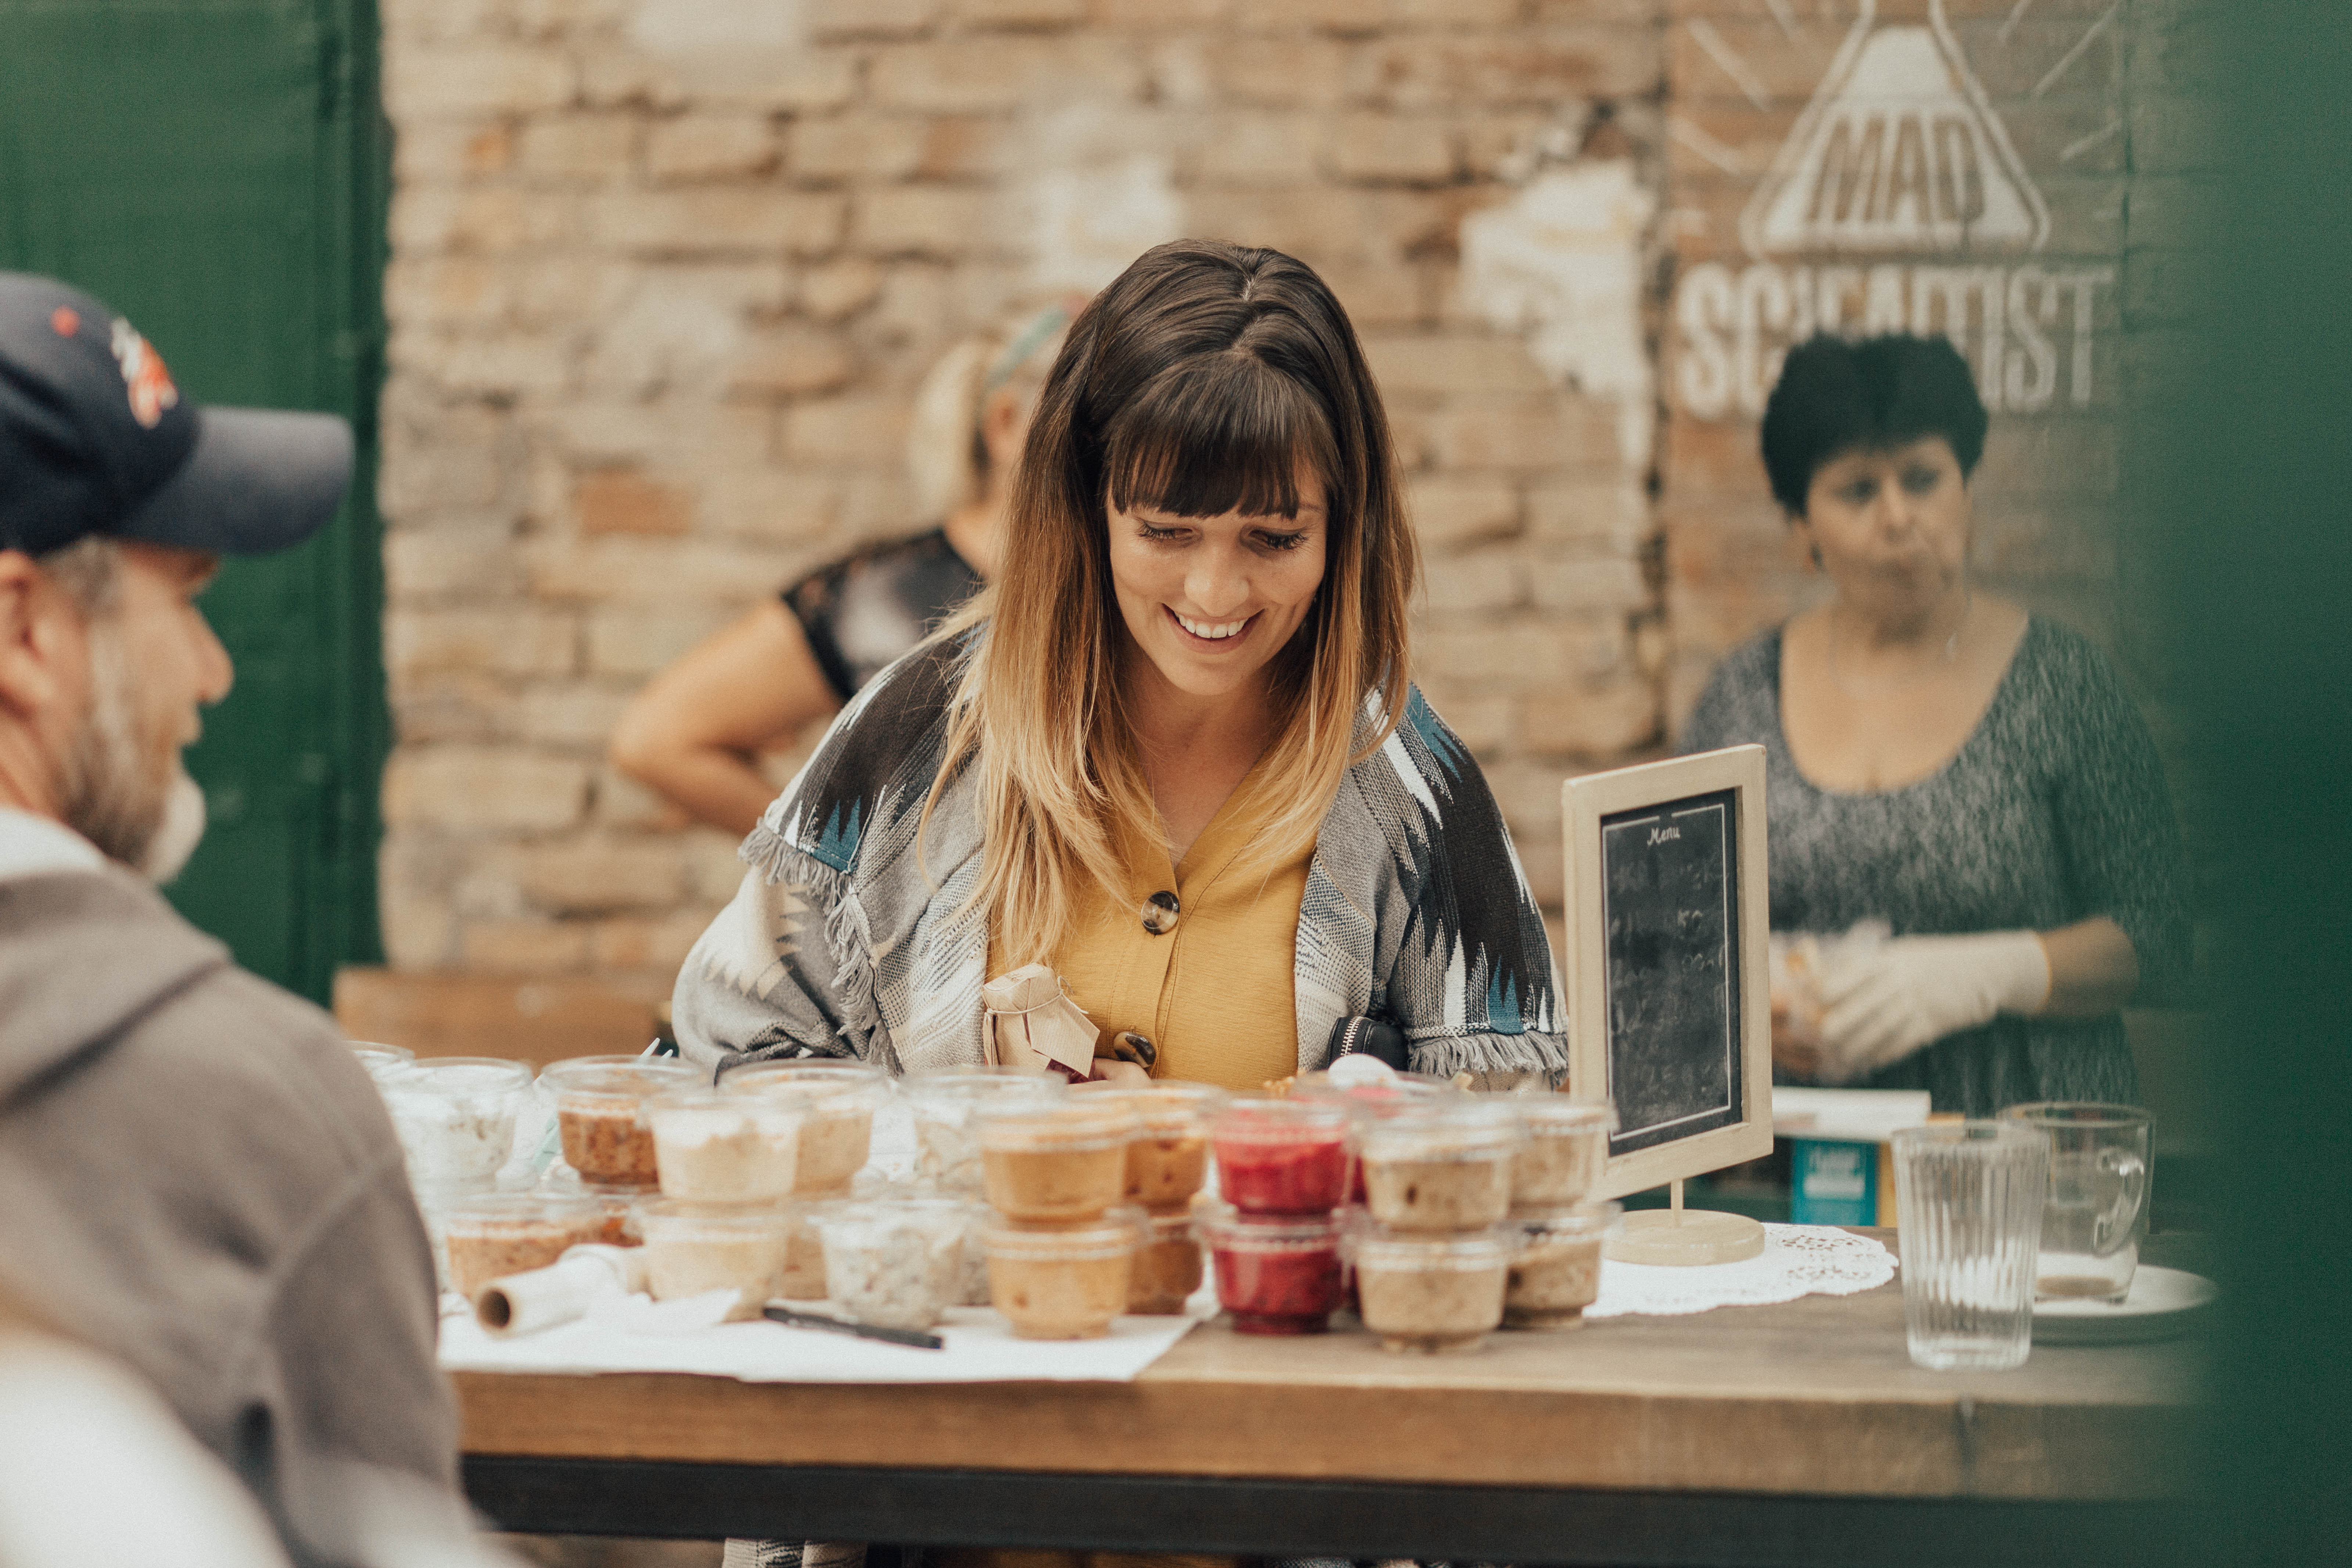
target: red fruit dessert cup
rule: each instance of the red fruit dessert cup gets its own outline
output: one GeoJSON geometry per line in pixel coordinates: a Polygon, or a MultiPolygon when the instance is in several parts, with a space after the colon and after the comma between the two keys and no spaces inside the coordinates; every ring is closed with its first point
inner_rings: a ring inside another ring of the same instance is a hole
{"type": "Polygon", "coordinates": [[[1236,1099],[1218,1113],[1210,1135],[1219,1173],[1219,1194],[1242,1214],[1255,1215],[1323,1215],[1340,1205],[1348,1194],[1350,1173],[1348,1136],[1351,1118],[1342,1107],[1272,1099],[1236,1099]]]}
{"type": "Polygon", "coordinates": [[[1270,1335],[1323,1333],[1343,1298],[1340,1255],[1341,1223],[1332,1216],[1270,1218],[1229,1215],[1204,1221],[1201,1226],[1211,1247],[1218,1295],[1237,1333],[1270,1335]]]}

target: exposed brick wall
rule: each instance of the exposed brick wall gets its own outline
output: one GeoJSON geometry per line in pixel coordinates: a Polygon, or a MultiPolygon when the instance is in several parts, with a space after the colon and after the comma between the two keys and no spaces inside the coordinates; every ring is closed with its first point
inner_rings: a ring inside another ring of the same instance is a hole
{"type": "MultiPolygon", "coordinates": [[[[1851,5],[1778,0],[383,0],[388,103],[398,138],[383,500],[388,531],[386,645],[400,742],[385,784],[384,930],[395,966],[595,974],[654,995],[739,873],[728,838],[682,823],[602,763],[602,740],[626,696],[658,666],[791,576],[864,540],[921,527],[898,464],[908,399],[936,353],[1021,294],[1102,283],[1146,244],[1184,232],[1280,247],[1325,272],[1365,336],[1402,442],[1430,570],[1417,646],[1424,688],[1481,756],[1545,902],[1558,902],[1560,777],[1656,749],[1720,650],[1801,601],[1806,587],[1763,490],[1747,403],[1685,396],[1680,289],[1708,262],[1727,277],[1805,258],[1748,253],[1738,222],[1847,34],[1851,5]]],[[[1907,268],[1982,265],[2074,272],[2117,266],[2129,149],[2170,131],[2120,121],[2126,16],[2110,17],[2045,89],[2036,86],[2105,9],[2080,0],[1953,0],[1954,30],[2045,202],[2053,234],[2030,255],[1895,257],[1907,268]]],[[[2029,281],[2026,306],[2053,315],[2055,396],[2042,412],[1998,416],[1979,491],[1989,578],[2103,631],[2115,573],[2114,281],[2093,288],[2091,402],[2069,402],[2074,295],[2029,281]]]]}

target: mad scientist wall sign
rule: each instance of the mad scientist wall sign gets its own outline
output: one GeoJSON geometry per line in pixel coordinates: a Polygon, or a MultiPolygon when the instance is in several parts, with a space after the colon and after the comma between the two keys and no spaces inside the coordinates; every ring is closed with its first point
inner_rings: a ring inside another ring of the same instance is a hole
{"type": "Polygon", "coordinates": [[[1735,6],[1700,2],[1674,23],[1673,225],[1680,266],[1672,304],[1671,398],[1679,412],[1706,421],[1759,415],[1787,347],[1819,331],[1946,333],[1977,371],[1979,393],[1990,410],[2031,415],[2090,405],[2112,374],[2097,346],[2102,325],[2113,321],[2122,223],[2122,120],[2116,5],[2067,0],[1867,0],[1834,5],[1780,0],[1735,6]]]}

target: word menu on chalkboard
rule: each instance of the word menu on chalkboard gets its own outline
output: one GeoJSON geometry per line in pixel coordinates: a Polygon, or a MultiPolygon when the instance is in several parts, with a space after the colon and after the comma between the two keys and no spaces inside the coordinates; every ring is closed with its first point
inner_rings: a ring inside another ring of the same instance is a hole
{"type": "Polygon", "coordinates": [[[1771,1150],[1763,754],[1760,747],[1746,746],[1576,778],[1566,783],[1568,956],[1573,1091],[1607,1094],[1619,1112],[1603,1196],[1619,1195],[1759,1157],[1771,1150]]]}
{"type": "Polygon", "coordinates": [[[1737,796],[1729,790],[1606,816],[1601,819],[1602,914],[1606,935],[1609,1024],[1608,1078],[1621,1122],[1611,1151],[1620,1153],[1738,1123],[1742,1107],[1738,924],[1734,913],[1738,889],[1737,796]]]}

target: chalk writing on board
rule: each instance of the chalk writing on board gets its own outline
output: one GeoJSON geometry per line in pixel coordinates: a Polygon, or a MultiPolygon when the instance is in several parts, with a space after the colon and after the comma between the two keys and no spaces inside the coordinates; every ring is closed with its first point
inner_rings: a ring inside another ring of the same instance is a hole
{"type": "Polygon", "coordinates": [[[1737,794],[1727,789],[1601,817],[1602,911],[1606,933],[1609,1082],[1622,1121],[1611,1152],[1624,1153],[1737,1124],[1743,1119],[1742,1099],[1737,794]]]}

